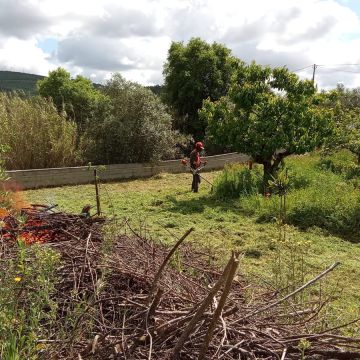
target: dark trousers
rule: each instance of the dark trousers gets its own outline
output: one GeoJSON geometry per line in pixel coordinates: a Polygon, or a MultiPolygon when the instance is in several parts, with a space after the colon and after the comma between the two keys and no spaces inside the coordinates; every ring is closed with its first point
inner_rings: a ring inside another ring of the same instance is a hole
{"type": "Polygon", "coordinates": [[[193,173],[192,190],[194,192],[198,192],[199,185],[201,181],[200,176],[198,173],[193,173]]]}

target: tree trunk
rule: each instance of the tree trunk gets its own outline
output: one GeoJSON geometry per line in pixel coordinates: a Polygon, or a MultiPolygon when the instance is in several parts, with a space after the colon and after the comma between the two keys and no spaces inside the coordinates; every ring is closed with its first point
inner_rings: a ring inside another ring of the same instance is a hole
{"type": "Polygon", "coordinates": [[[267,160],[263,162],[264,173],[263,176],[263,180],[264,194],[268,193],[269,191],[269,180],[272,180],[273,172],[273,167],[271,163],[271,160],[267,160]]]}
{"type": "Polygon", "coordinates": [[[357,159],[357,163],[360,167],[360,154],[358,154],[357,159]]]}
{"type": "Polygon", "coordinates": [[[255,157],[255,161],[261,164],[263,164],[264,171],[263,178],[263,182],[264,194],[269,193],[269,180],[273,180],[276,176],[276,174],[281,165],[283,160],[286,156],[290,155],[290,152],[286,151],[281,152],[283,153],[273,154],[270,158],[264,159],[260,157],[255,157]]]}

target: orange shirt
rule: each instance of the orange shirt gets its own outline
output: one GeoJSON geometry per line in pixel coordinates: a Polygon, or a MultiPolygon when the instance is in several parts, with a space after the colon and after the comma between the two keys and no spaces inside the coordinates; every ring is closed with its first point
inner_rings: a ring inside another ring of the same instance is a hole
{"type": "Polygon", "coordinates": [[[191,168],[196,169],[201,166],[201,161],[199,152],[195,149],[191,152],[190,157],[190,164],[191,168]]]}

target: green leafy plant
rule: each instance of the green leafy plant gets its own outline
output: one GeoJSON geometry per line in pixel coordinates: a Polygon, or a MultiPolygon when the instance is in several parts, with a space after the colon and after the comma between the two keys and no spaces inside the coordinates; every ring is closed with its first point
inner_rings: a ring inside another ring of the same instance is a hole
{"type": "Polygon", "coordinates": [[[27,247],[19,240],[16,249],[16,258],[0,259],[0,277],[1,281],[0,294],[0,336],[1,340],[0,349],[0,358],[5,360],[24,359],[34,360],[38,358],[39,351],[42,349],[37,340],[50,333],[56,317],[56,305],[51,296],[54,291],[54,270],[58,260],[57,254],[51,250],[35,246],[27,247]]]}
{"type": "Polygon", "coordinates": [[[264,189],[267,193],[268,181],[275,176],[284,158],[292,154],[302,154],[312,150],[321,145],[326,137],[332,133],[332,110],[320,106],[326,99],[323,94],[317,94],[312,82],[300,79],[285,68],[273,68],[261,66],[254,63],[247,65],[243,63],[238,67],[231,86],[228,95],[215,102],[206,99],[200,112],[200,117],[209,123],[208,133],[215,143],[232,145],[237,151],[251,155],[254,161],[263,165],[264,173],[264,189]]]}
{"type": "Polygon", "coordinates": [[[165,82],[163,92],[163,97],[165,101],[172,109],[175,116],[174,127],[184,133],[193,135],[196,140],[204,138],[207,122],[198,117],[198,111],[202,106],[203,100],[209,98],[213,101],[217,100],[222,96],[226,95],[230,85],[230,81],[239,60],[232,56],[231,51],[223,45],[218,43],[209,44],[199,38],[193,38],[186,44],[179,42],[173,42],[168,52],[167,62],[164,66],[164,78],[165,82]]]}
{"type": "Polygon", "coordinates": [[[280,224],[281,225],[286,223],[286,196],[289,189],[289,185],[290,183],[288,175],[288,171],[285,167],[282,171],[277,174],[276,178],[272,178],[274,179],[268,181],[269,185],[269,187],[273,192],[274,194],[279,196],[280,203],[279,204],[279,211],[278,220],[280,224]]]}
{"type": "Polygon", "coordinates": [[[293,289],[304,282],[305,274],[305,259],[308,249],[308,244],[306,241],[296,240],[292,239],[288,231],[287,218],[287,204],[286,200],[287,194],[290,188],[290,181],[287,168],[283,168],[277,175],[276,177],[269,181],[269,186],[272,191],[274,197],[279,199],[278,206],[278,213],[275,217],[278,231],[278,237],[273,240],[272,247],[274,251],[274,257],[272,269],[274,278],[275,285],[279,288],[293,289]]]}
{"type": "Polygon", "coordinates": [[[129,163],[157,161],[170,156],[174,150],[178,134],[172,130],[172,119],[166,108],[157,96],[147,89],[138,84],[127,81],[119,74],[115,74],[105,85],[103,90],[110,102],[109,111],[98,116],[89,126],[84,138],[84,143],[87,159],[97,164],[129,163]]]}
{"type": "Polygon", "coordinates": [[[310,349],[311,345],[311,344],[308,340],[304,339],[302,339],[299,341],[298,348],[301,352],[301,360],[305,360],[305,354],[306,350],[310,349]]]}
{"type": "Polygon", "coordinates": [[[247,196],[259,193],[262,187],[262,178],[259,169],[255,168],[253,170],[249,170],[248,168],[243,165],[235,164],[227,164],[224,169],[217,177],[214,182],[214,187],[213,191],[215,196],[221,198],[226,198],[235,199],[241,196],[247,196]]]}

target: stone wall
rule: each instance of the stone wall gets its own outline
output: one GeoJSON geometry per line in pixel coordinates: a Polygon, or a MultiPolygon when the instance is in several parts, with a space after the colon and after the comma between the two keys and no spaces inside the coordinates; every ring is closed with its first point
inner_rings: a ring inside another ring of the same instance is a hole
{"type": "MultiPolygon", "coordinates": [[[[44,169],[20,170],[7,171],[8,176],[18,184],[23,189],[30,189],[46,187],[53,187],[65,185],[74,185],[90,183],[94,180],[93,173],[86,165],[81,167],[52,168],[44,169]]],[[[134,178],[150,177],[161,172],[174,173],[188,172],[189,170],[184,167],[179,160],[171,160],[167,161],[163,161],[152,164],[148,163],[141,164],[137,163],[133,164],[120,164],[108,165],[100,172],[101,181],[113,181],[134,178]]],[[[233,153],[206,157],[201,158],[207,161],[206,171],[222,169],[226,163],[243,163],[249,161],[249,156],[242,154],[233,153]]]]}

